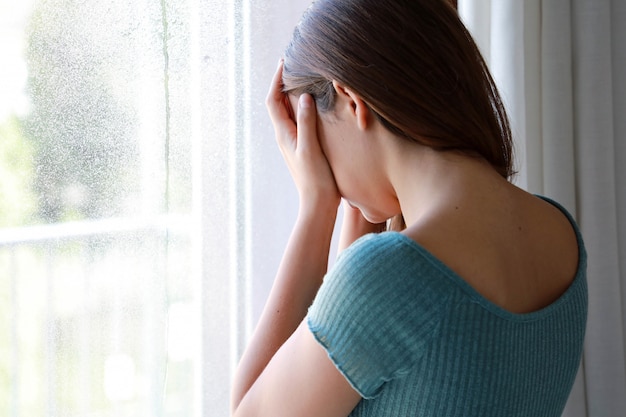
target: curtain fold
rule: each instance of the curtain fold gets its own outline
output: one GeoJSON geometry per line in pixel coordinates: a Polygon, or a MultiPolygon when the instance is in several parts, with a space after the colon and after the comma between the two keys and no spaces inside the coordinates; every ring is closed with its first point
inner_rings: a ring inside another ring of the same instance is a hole
{"type": "Polygon", "coordinates": [[[583,362],[564,414],[568,417],[625,416],[626,412],[625,312],[626,305],[626,174],[620,169],[626,158],[626,28],[623,23],[626,16],[626,3],[622,0],[527,0],[523,2],[512,0],[460,0],[459,11],[486,56],[509,111],[516,143],[518,176],[516,182],[528,191],[547,195],[559,201],[573,213],[580,225],[588,252],[589,314],[583,362]]]}
{"type": "Polygon", "coordinates": [[[614,107],[613,92],[613,81],[624,75],[613,73],[612,58],[612,42],[618,44],[624,41],[611,37],[611,25],[619,23],[612,19],[610,2],[575,1],[572,6],[572,32],[574,96],[574,134],[576,154],[578,205],[589,253],[590,305],[585,354],[585,376],[587,383],[587,402],[589,415],[624,415],[626,411],[626,380],[624,358],[624,335],[623,302],[619,266],[619,241],[617,195],[623,192],[623,183],[620,191],[616,172],[616,144],[626,138],[616,136],[613,119],[624,114],[614,107]]]}

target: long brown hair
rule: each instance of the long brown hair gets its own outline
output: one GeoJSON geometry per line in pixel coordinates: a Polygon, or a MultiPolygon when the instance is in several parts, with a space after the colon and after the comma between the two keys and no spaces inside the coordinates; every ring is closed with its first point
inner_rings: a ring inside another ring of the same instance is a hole
{"type": "Polygon", "coordinates": [[[334,108],[335,95],[332,80],[338,81],[359,94],[389,131],[437,150],[455,150],[483,157],[507,180],[513,175],[512,139],[508,118],[495,84],[476,45],[449,1],[439,0],[317,0],[308,9],[295,29],[292,40],[285,53],[283,80],[285,92],[296,94],[308,93],[314,96],[319,112],[327,112],[334,108]]]}

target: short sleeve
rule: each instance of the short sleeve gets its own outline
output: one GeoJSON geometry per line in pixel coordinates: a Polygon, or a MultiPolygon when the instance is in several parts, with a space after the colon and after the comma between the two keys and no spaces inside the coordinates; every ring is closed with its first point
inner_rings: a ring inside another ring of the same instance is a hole
{"type": "Polygon", "coordinates": [[[448,280],[443,277],[435,264],[426,260],[423,255],[407,242],[408,238],[398,233],[389,232],[376,235],[368,235],[360,239],[344,251],[326,277],[308,313],[308,325],[317,340],[326,350],[331,360],[363,398],[375,398],[385,383],[406,373],[424,353],[444,314],[451,289],[448,280]]]}

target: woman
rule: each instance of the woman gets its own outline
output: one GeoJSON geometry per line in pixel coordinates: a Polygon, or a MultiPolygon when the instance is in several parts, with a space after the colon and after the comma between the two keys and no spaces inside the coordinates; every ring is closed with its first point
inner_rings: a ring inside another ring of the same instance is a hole
{"type": "Polygon", "coordinates": [[[279,145],[300,194],[299,214],[265,309],[237,371],[232,392],[232,411],[234,416],[560,416],[572,386],[581,356],[587,310],[586,257],[579,230],[567,212],[555,202],[529,194],[508,182],[513,173],[511,135],[505,111],[480,53],[453,9],[442,0],[318,0],[305,13],[273,79],[267,101],[279,145]],[[342,197],[346,203],[340,247],[343,251],[332,269],[326,273],[332,231],[342,197]]]}

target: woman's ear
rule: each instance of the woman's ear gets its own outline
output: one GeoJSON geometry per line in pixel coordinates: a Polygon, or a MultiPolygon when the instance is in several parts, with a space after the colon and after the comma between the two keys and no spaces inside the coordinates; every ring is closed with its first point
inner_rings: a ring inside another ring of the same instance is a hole
{"type": "Polygon", "coordinates": [[[343,103],[343,104],[348,106],[351,116],[355,117],[359,129],[366,130],[370,123],[370,118],[372,115],[370,109],[360,96],[348,88],[344,86],[335,80],[333,80],[333,86],[337,95],[337,104],[343,103]]]}

